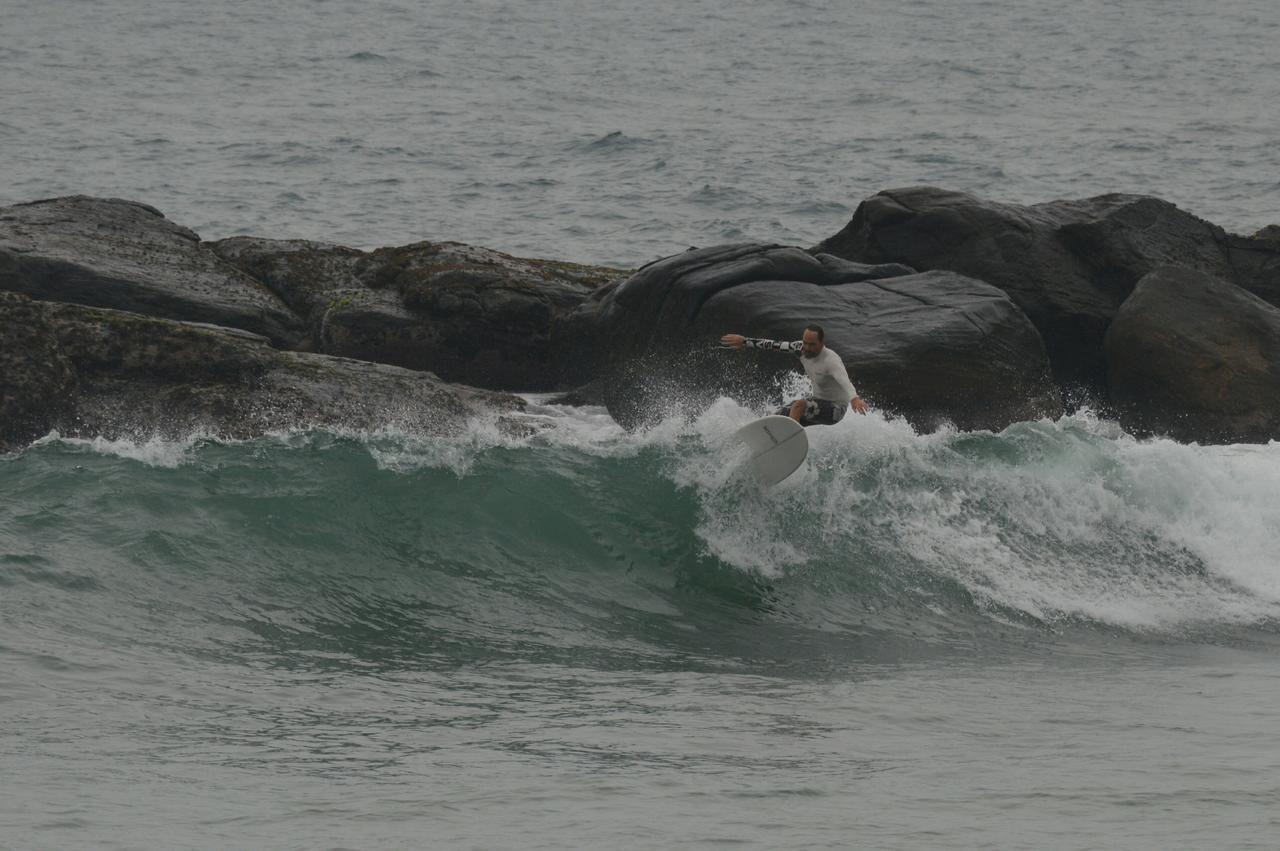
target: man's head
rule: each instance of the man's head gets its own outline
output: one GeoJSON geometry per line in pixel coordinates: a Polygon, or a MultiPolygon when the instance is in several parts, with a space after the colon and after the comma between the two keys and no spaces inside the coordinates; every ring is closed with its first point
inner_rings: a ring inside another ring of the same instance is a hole
{"type": "Polygon", "coordinates": [[[823,350],[825,342],[823,328],[815,324],[810,324],[804,330],[802,341],[803,344],[801,352],[803,357],[810,358],[816,357],[823,350]]]}

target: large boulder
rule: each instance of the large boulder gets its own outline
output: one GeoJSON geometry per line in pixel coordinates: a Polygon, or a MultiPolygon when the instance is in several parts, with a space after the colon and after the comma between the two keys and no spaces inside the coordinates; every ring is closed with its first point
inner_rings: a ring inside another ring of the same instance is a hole
{"type": "Polygon", "coordinates": [[[18,292],[37,299],[106,307],[174,319],[209,322],[263,334],[278,346],[291,347],[302,337],[301,322],[276,295],[258,282],[223,261],[202,244],[195,233],[166,219],[156,208],[124,200],[72,196],[0,208],[0,290],[18,292]]]}
{"type": "Polygon", "coordinates": [[[681,347],[687,339],[687,328],[710,297],[725,289],[756,281],[800,281],[828,285],[911,274],[914,270],[899,264],[872,266],[846,262],[793,247],[744,243],[689,250],[648,264],[626,279],[602,287],[569,319],[574,339],[582,344],[571,353],[581,360],[594,360],[597,372],[673,346],[681,347]]]}
{"type": "Polygon", "coordinates": [[[218,255],[268,285],[307,321],[315,351],[433,371],[447,380],[503,390],[549,390],[565,385],[556,354],[561,321],[599,286],[625,276],[617,270],[553,261],[518,258],[487,249],[454,243],[425,242],[367,252],[321,243],[236,237],[215,244],[218,255]]]}
{"type": "Polygon", "coordinates": [[[1184,441],[1215,442],[1264,441],[1280,438],[1280,310],[1229,281],[1195,270],[1171,267],[1158,269],[1145,276],[1119,310],[1104,341],[1110,368],[1111,395],[1125,427],[1135,432],[1165,434],[1184,441]]]}
{"type": "MultiPolygon", "coordinates": [[[[967,194],[926,187],[884,191],[862,202],[849,225],[814,249],[852,260],[871,263],[900,262],[921,270],[946,269],[985,281],[1005,291],[1033,322],[1043,338],[1060,382],[1102,388],[1107,370],[1101,347],[1109,324],[1139,279],[1160,265],[1179,265],[1235,281],[1233,259],[1223,230],[1156,198],[1119,194],[1027,206],[986,201],[967,194]]],[[[1257,269],[1257,286],[1263,286],[1264,269],[1257,269]]]]}
{"type": "Polygon", "coordinates": [[[807,323],[823,325],[828,345],[841,355],[859,392],[881,408],[901,414],[927,428],[947,420],[962,428],[1002,428],[1012,422],[1060,412],[1061,402],[1051,378],[1043,343],[1029,321],[1004,293],[985,283],[949,272],[916,273],[900,265],[870,266],[794,248],[747,244],[688,251],[648,266],[583,307],[574,317],[580,339],[602,359],[600,370],[613,372],[604,397],[612,415],[630,428],[673,410],[695,411],[723,393],[753,405],[777,404],[778,382],[801,367],[795,356],[751,350],[736,353],[715,347],[725,332],[787,340],[798,339],[807,323]]]}
{"type": "MultiPolygon", "coordinates": [[[[55,427],[64,434],[91,436],[179,436],[199,431],[240,439],[289,428],[402,429],[427,435],[462,434],[473,417],[520,410],[522,402],[514,396],[445,383],[432,374],[391,366],[272,348],[265,337],[236,329],[148,317],[132,313],[70,304],[34,301],[8,293],[0,301],[0,329],[31,327],[40,346],[38,358],[55,366],[12,388],[6,378],[4,409],[25,412],[25,430],[9,437],[9,447],[55,427]]],[[[20,362],[31,341],[6,335],[0,339],[0,364],[20,362]]]]}

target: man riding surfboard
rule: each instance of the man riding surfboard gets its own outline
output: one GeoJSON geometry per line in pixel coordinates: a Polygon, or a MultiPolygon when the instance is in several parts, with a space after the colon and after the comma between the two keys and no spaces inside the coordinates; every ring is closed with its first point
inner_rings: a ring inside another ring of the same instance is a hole
{"type": "Polygon", "coordinates": [[[811,324],[804,329],[802,340],[789,342],[747,337],[737,334],[726,334],[720,340],[722,346],[737,350],[751,348],[787,351],[800,355],[801,363],[813,387],[811,395],[794,401],[778,409],[777,414],[787,416],[804,426],[821,424],[832,425],[841,420],[850,405],[859,414],[867,413],[867,405],[858,395],[838,354],[825,346],[825,336],[821,325],[811,324]]]}

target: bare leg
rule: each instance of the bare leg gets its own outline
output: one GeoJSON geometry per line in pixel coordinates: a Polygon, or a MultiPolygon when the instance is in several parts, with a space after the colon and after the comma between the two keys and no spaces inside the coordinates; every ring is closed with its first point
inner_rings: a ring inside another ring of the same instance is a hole
{"type": "Polygon", "coordinates": [[[793,401],[790,407],[789,416],[798,423],[801,423],[803,414],[804,414],[806,407],[806,403],[804,399],[793,401]]]}

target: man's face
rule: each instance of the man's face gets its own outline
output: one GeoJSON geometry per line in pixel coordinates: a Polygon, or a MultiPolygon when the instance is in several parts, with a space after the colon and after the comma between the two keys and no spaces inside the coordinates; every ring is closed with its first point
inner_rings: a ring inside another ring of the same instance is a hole
{"type": "Polygon", "coordinates": [[[803,343],[801,352],[803,357],[810,358],[816,357],[822,350],[824,346],[823,342],[819,339],[818,332],[807,330],[803,333],[802,342],[803,343]]]}

